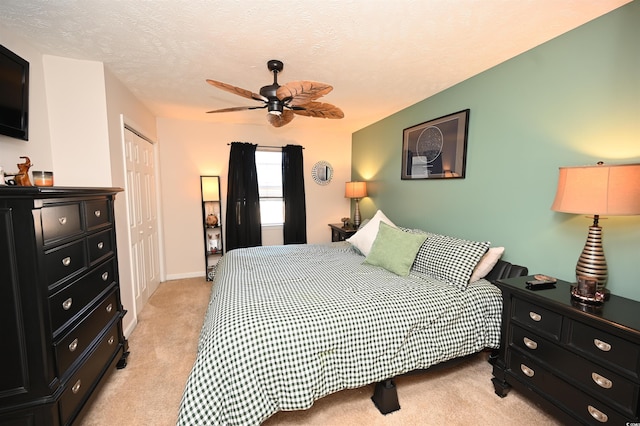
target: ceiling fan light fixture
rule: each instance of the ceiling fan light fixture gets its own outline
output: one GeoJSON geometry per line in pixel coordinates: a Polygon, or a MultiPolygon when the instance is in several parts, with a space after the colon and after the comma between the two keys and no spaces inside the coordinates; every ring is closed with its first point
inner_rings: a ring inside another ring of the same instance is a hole
{"type": "Polygon", "coordinates": [[[282,114],[283,110],[283,104],[277,98],[275,99],[270,99],[268,102],[268,113],[274,115],[280,116],[282,114]]]}
{"type": "Polygon", "coordinates": [[[282,62],[278,60],[270,60],[267,64],[268,68],[273,74],[273,84],[261,87],[259,93],[207,78],[206,82],[217,88],[242,97],[256,101],[262,102],[262,106],[249,106],[226,108],[208,111],[210,113],[228,112],[267,108],[267,118],[269,123],[275,127],[280,127],[289,123],[293,119],[295,114],[310,117],[339,119],[344,117],[344,113],[337,107],[331,104],[315,101],[333,90],[332,86],[325,83],[304,80],[290,82],[282,86],[278,85],[277,78],[278,74],[283,68],[282,62]]]}

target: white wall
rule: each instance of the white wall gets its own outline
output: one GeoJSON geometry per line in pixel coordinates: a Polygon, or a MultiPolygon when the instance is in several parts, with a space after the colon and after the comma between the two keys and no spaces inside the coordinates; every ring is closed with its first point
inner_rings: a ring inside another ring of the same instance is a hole
{"type": "Polygon", "coordinates": [[[50,124],[51,149],[53,156],[53,168],[55,185],[66,186],[86,186],[107,187],[111,186],[111,174],[106,107],[106,98],[104,82],[104,67],[101,62],[78,60],[48,55],[44,55],[45,86],[50,124]]]}
{"type": "Polygon", "coordinates": [[[226,210],[227,177],[230,142],[235,141],[256,143],[260,145],[281,146],[288,144],[297,144],[303,146],[307,219],[307,237],[309,243],[330,242],[331,234],[327,223],[339,223],[341,217],[349,215],[350,201],[344,198],[344,183],[350,180],[351,168],[351,134],[331,132],[331,123],[320,119],[299,117],[300,123],[292,123],[285,127],[277,129],[267,126],[227,125],[158,118],[158,134],[160,150],[163,226],[167,279],[191,276],[204,276],[204,263],[199,175],[217,175],[221,177],[221,196],[226,210]],[[311,167],[319,160],[329,161],[334,169],[334,178],[329,185],[319,186],[311,179],[311,167]]]}

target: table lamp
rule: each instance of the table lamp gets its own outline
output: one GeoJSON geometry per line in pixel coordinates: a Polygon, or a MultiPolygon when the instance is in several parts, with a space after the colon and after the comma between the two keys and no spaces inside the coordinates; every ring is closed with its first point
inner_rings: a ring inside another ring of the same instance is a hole
{"type": "Polygon", "coordinates": [[[355,199],[354,226],[357,230],[361,222],[361,219],[359,207],[359,199],[367,196],[366,186],[366,182],[356,181],[346,182],[345,191],[345,198],[355,199]]]}
{"type": "Polygon", "coordinates": [[[570,167],[560,167],[557,192],[551,209],[558,212],[593,215],[593,223],[589,228],[587,240],[577,262],[576,271],[577,284],[572,287],[572,296],[582,302],[598,304],[604,302],[609,295],[605,288],[608,277],[608,270],[602,243],[602,229],[599,225],[599,216],[632,215],[640,215],[640,164],[606,165],[601,161],[597,165],[570,167]]]}

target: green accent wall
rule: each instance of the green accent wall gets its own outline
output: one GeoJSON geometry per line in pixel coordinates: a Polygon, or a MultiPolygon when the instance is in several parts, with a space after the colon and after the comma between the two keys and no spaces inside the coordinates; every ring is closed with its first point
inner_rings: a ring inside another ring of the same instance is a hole
{"type": "MultiPolygon", "coordinates": [[[[359,202],[363,218],[369,218],[380,208],[395,224],[476,240],[490,240],[492,245],[507,247],[503,259],[529,267],[530,273],[542,273],[570,281],[575,281],[575,266],[593,219],[549,210],[556,192],[558,167],[597,163],[640,163],[640,2],[633,2],[354,133],[352,137],[352,180],[367,180],[369,196],[359,202]],[[404,181],[400,179],[403,129],[468,108],[470,115],[465,179],[404,181]]],[[[600,221],[609,271],[608,289],[620,296],[640,300],[640,216],[606,218],[600,221]]]]}

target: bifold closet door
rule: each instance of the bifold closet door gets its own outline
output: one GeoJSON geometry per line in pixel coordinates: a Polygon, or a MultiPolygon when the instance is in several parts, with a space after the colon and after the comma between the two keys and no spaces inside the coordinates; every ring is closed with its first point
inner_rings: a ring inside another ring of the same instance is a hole
{"type": "Polygon", "coordinates": [[[156,209],[156,204],[155,157],[153,144],[130,130],[125,128],[125,149],[127,181],[127,193],[129,209],[129,222],[131,242],[131,250],[136,308],[136,313],[140,312],[159,284],[160,279],[158,235],[158,221],[156,209]]]}

